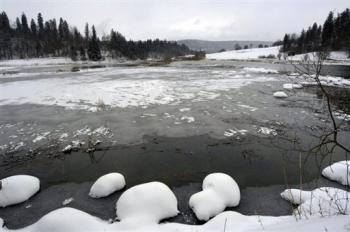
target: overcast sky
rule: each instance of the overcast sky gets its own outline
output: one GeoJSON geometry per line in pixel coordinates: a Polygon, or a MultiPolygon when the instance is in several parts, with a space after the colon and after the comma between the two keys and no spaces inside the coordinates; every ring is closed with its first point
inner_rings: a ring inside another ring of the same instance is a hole
{"type": "Polygon", "coordinates": [[[300,32],[302,28],[310,25],[314,22],[323,23],[329,11],[342,12],[346,7],[350,7],[350,0],[0,0],[0,10],[5,10],[12,21],[24,11],[29,18],[36,17],[37,13],[41,12],[45,19],[64,17],[70,25],[76,25],[82,32],[85,22],[95,24],[98,34],[109,33],[111,28],[115,28],[129,39],[139,39],[156,38],[176,40],[181,39],[233,40],[275,40],[283,37],[285,32],[300,32]]]}

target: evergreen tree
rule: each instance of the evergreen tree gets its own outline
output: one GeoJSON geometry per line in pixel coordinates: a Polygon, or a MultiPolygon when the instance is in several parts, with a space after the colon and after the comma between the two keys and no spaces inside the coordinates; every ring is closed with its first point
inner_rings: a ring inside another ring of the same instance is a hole
{"type": "Polygon", "coordinates": [[[94,25],[92,27],[92,36],[90,42],[89,40],[88,50],[88,54],[89,60],[91,60],[96,61],[101,60],[102,56],[101,55],[100,47],[99,46],[99,42],[96,35],[96,31],[94,25]]]}
{"type": "Polygon", "coordinates": [[[334,12],[330,12],[323,26],[322,39],[322,46],[327,49],[331,48],[333,35],[334,30],[333,13],[334,12]]]}

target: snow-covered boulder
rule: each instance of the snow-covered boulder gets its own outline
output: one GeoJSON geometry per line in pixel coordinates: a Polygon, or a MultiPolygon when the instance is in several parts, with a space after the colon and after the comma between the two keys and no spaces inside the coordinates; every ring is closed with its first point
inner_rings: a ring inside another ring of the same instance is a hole
{"type": "Polygon", "coordinates": [[[192,209],[196,215],[199,220],[205,220],[206,222],[210,218],[224,211],[226,207],[233,207],[238,205],[240,201],[240,191],[239,187],[233,178],[226,174],[222,173],[215,173],[207,175],[203,181],[202,191],[192,195],[189,201],[189,205],[192,209]]]}
{"type": "Polygon", "coordinates": [[[307,217],[311,215],[327,216],[345,214],[350,214],[350,193],[346,191],[340,189],[329,187],[322,187],[309,191],[304,191],[297,189],[287,189],[281,193],[281,197],[286,200],[294,204],[299,205],[295,211],[297,215],[304,215],[307,217]]]}
{"type": "Polygon", "coordinates": [[[133,187],[127,190],[121,195],[116,204],[116,212],[119,219],[125,224],[128,222],[133,223],[141,224],[150,223],[158,223],[160,220],[171,217],[176,216],[179,212],[177,208],[177,200],[174,194],[168,186],[162,183],[158,182],[152,182],[148,183],[142,184],[133,187]]]}
{"type": "Polygon", "coordinates": [[[348,159],[347,161],[343,161],[337,162],[327,167],[322,171],[322,175],[331,180],[335,181],[344,185],[350,186],[350,162],[348,159]]]}
{"type": "Polygon", "coordinates": [[[16,175],[5,178],[1,180],[2,187],[0,191],[0,206],[3,207],[16,204],[21,203],[27,200],[35,194],[35,193],[39,191],[40,187],[40,180],[35,177],[27,175],[16,175]]]}
{"type": "Polygon", "coordinates": [[[283,88],[288,90],[297,89],[301,89],[303,86],[300,84],[296,84],[286,83],[288,84],[283,84],[283,88]]]}
{"type": "Polygon", "coordinates": [[[274,93],[273,96],[277,98],[287,98],[288,96],[285,92],[281,91],[278,91],[274,93]]]}
{"type": "Polygon", "coordinates": [[[123,189],[125,186],[125,179],[123,175],[119,173],[110,173],[105,175],[104,175],[97,179],[95,183],[92,186],[90,190],[89,196],[93,197],[94,198],[99,198],[108,196],[116,191],[123,189]]]}

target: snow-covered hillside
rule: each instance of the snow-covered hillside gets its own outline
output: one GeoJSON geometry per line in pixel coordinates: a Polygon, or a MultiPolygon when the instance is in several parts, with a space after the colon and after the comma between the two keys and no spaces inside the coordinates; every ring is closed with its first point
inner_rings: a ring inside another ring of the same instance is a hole
{"type": "Polygon", "coordinates": [[[244,60],[249,59],[257,59],[262,56],[266,56],[273,55],[276,57],[278,55],[280,47],[278,46],[274,46],[276,47],[260,48],[246,49],[240,50],[228,51],[219,53],[207,54],[207,59],[215,59],[219,60],[232,59],[240,59],[244,60]]]}

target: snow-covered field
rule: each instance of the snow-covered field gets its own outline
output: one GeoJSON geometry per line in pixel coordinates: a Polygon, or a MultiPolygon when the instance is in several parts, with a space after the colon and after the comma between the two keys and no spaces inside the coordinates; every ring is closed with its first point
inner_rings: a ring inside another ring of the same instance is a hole
{"type": "Polygon", "coordinates": [[[278,46],[274,46],[276,47],[260,48],[256,48],[239,50],[229,51],[217,53],[207,54],[206,57],[208,59],[214,59],[219,60],[232,59],[241,60],[258,59],[262,56],[267,56],[272,55],[276,57],[277,57],[280,47],[278,46]]]}
{"type": "MultiPolygon", "coordinates": [[[[227,51],[218,53],[207,54],[206,57],[207,59],[220,60],[264,60],[270,56],[270,59],[279,60],[290,62],[295,61],[302,61],[307,57],[311,60],[315,59],[315,53],[309,52],[311,53],[300,54],[292,56],[285,57],[282,53],[280,59],[278,59],[279,49],[280,51],[280,46],[276,46],[274,47],[262,48],[258,48],[238,50],[227,51]]],[[[327,61],[325,61],[325,64],[337,62],[340,64],[349,64],[350,60],[348,52],[342,51],[332,51],[327,58],[327,61]]]]}

